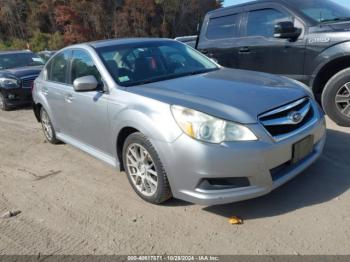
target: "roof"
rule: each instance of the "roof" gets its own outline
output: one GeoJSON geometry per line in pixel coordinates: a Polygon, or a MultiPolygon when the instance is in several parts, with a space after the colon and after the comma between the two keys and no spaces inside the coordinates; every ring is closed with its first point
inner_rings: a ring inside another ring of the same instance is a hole
{"type": "Polygon", "coordinates": [[[235,9],[236,8],[243,7],[256,4],[276,2],[274,3],[281,3],[285,5],[287,4],[288,5],[292,4],[293,1],[291,0],[253,0],[251,1],[235,5],[233,5],[221,8],[208,12],[208,14],[210,14],[218,12],[225,10],[235,9]]]}
{"type": "Polygon", "coordinates": [[[275,0],[254,0],[256,1],[252,1],[230,6],[224,7],[208,12],[208,14],[210,14],[225,10],[227,10],[239,7],[243,7],[249,5],[260,3],[268,2],[272,2],[275,0]]]}
{"type": "Polygon", "coordinates": [[[143,43],[161,41],[176,41],[172,39],[162,38],[123,38],[121,39],[116,39],[102,40],[93,42],[85,43],[86,44],[91,46],[95,48],[99,48],[114,45],[132,44],[143,43]]]}
{"type": "Polygon", "coordinates": [[[231,9],[234,10],[238,8],[242,8],[248,6],[257,4],[272,3],[279,3],[287,7],[298,16],[301,17],[303,21],[310,25],[314,25],[316,23],[313,20],[298,10],[297,6],[295,5],[294,0],[254,0],[256,1],[252,1],[236,5],[234,5],[217,9],[209,12],[207,14],[210,18],[218,16],[221,16],[221,14],[226,13],[224,14],[230,13],[231,9]]]}
{"type": "Polygon", "coordinates": [[[198,36],[196,35],[192,35],[194,36],[186,36],[176,37],[175,40],[182,42],[194,41],[196,40],[198,36]]]}
{"type": "Polygon", "coordinates": [[[16,54],[29,53],[33,53],[29,50],[11,50],[7,51],[0,51],[0,55],[5,54],[16,54]]]}

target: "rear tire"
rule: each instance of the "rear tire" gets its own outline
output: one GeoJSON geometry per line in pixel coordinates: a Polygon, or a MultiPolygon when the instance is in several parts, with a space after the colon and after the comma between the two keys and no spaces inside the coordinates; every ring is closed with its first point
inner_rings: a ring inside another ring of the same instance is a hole
{"type": "Polygon", "coordinates": [[[350,68],[341,71],[331,78],[326,85],[323,91],[322,98],[322,104],[323,108],[329,117],[340,126],[350,127],[350,68]]]}
{"type": "Polygon", "coordinates": [[[0,93],[0,110],[4,111],[8,111],[10,109],[9,106],[8,106],[6,101],[2,93],[0,93]]]}
{"type": "Polygon", "coordinates": [[[126,140],[123,147],[123,163],[130,183],[136,193],[144,200],[153,204],[161,204],[172,197],[171,190],[165,170],[155,149],[147,137],[140,133],[132,133],[126,140]]]}
{"type": "Polygon", "coordinates": [[[58,144],[59,142],[60,141],[56,138],[56,134],[53,126],[48,114],[44,108],[42,107],[40,111],[40,122],[41,122],[44,134],[47,141],[52,144],[58,144]]]}

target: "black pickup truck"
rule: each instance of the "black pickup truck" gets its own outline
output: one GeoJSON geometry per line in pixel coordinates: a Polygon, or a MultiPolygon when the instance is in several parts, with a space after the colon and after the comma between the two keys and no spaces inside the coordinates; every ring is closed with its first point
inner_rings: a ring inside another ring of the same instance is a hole
{"type": "Polygon", "coordinates": [[[206,14],[196,45],[198,50],[217,61],[223,66],[227,67],[272,73],[289,77],[302,82],[310,87],[328,115],[340,125],[350,126],[350,10],[330,0],[262,0],[216,10],[206,14]]]}
{"type": "Polygon", "coordinates": [[[44,64],[43,60],[38,56],[29,51],[9,51],[5,52],[0,52],[0,110],[6,111],[13,107],[28,105],[32,103],[31,88],[33,83],[39,74],[44,64]]]}

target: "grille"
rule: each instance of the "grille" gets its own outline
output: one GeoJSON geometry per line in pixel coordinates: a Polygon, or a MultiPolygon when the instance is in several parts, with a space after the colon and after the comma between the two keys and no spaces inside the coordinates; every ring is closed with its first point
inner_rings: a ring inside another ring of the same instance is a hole
{"type": "Polygon", "coordinates": [[[292,135],[300,129],[312,123],[315,118],[315,112],[313,107],[309,98],[303,98],[285,106],[276,109],[269,112],[265,113],[258,118],[260,122],[272,137],[276,140],[281,140],[286,138],[292,135]]]}
{"type": "Polygon", "coordinates": [[[25,88],[31,88],[35,79],[39,76],[36,75],[34,76],[25,77],[21,78],[22,82],[22,87],[25,88]]]}

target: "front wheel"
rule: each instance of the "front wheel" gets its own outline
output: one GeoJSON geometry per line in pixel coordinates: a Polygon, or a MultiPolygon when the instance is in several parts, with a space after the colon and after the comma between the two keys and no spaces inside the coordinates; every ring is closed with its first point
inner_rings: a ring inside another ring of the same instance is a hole
{"type": "Polygon", "coordinates": [[[160,204],[171,198],[171,192],[166,173],[158,155],[155,149],[149,140],[142,133],[132,133],[126,140],[123,147],[123,163],[130,183],[136,193],[144,200],[153,204],[160,204]]]}
{"type": "Polygon", "coordinates": [[[58,144],[59,142],[60,141],[56,138],[56,134],[51,121],[48,114],[44,108],[41,108],[40,113],[40,120],[45,137],[48,142],[52,144],[58,144]]]}
{"type": "Polygon", "coordinates": [[[328,81],[323,92],[322,97],[322,105],[324,109],[328,116],[340,126],[345,126],[350,127],[350,69],[345,69],[337,74],[328,81]]]}

